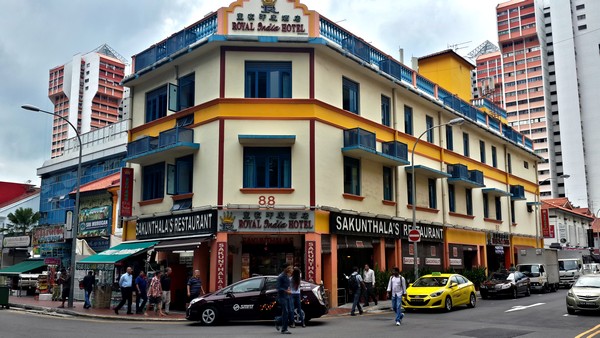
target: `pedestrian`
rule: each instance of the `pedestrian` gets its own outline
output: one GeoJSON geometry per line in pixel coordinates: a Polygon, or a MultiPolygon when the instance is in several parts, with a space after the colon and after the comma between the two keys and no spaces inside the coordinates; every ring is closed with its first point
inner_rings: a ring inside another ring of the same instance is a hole
{"type": "Polygon", "coordinates": [[[188,281],[187,286],[187,290],[188,302],[191,302],[191,300],[196,298],[205,293],[202,284],[200,277],[200,272],[199,270],[195,270],[193,275],[188,281]]]}
{"type": "Polygon", "coordinates": [[[62,286],[61,305],[57,307],[60,308],[64,308],[64,305],[66,300],[69,296],[71,287],[71,278],[70,274],[68,274],[64,268],[61,271],[61,275],[58,284],[62,286]]]}
{"type": "Polygon", "coordinates": [[[127,301],[127,314],[133,314],[132,309],[133,278],[132,275],[133,270],[131,267],[127,267],[126,272],[122,274],[119,280],[119,285],[121,292],[121,296],[122,298],[120,302],[114,309],[115,314],[119,315],[119,311],[125,304],[127,301]]]}
{"type": "Polygon", "coordinates": [[[366,288],[364,296],[364,302],[365,300],[364,306],[369,306],[369,299],[372,299],[376,305],[378,304],[374,290],[376,282],[374,270],[370,269],[369,265],[365,264],[363,275],[364,279],[364,283],[366,288]]]}
{"type": "MultiPolygon", "coordinates": [[[[157,311],[161,317],[165,315],[161,309],[163,292],[161,284],[161,271],[157,271],[155,275],[151,280],[148,292],[149,303],[153,305],[154,310],[155,314],[157,311]]],[[[144,314],[147,315],[147,313],[144,314]]]]}
{"type": "Polygon", "coordinates": [[[172,270],[169,266],[168,268],[167,266],[165,274],[163,274],[161,279],[162,295],[162,299],[163,303],[164,313],[168,315],[170,311],[171,293],[171,276],[172,270]]]}
{"type": "Polygon", "coordinates": [[[301,273],[300,269],[296,267],[293,271],[291,279],[291,305],[292,303],[291,310],[291,315],[292,319],[291,326],[293,329],[295,326],[295,318],[294,312],[298,313],[300,323],[301,323],[302,327],[305,327],[304,316],[301,306],[301,273]]]}
{"type": "Polygon", "coordinates": [[[135,285],[137,294],[136,301],[136,314],[140,314],[145,313],[145,307],[148,300],[147,291],[147,281],[146,276],[144,271],[140,271],[139,275],[135,280],[135,285]],[[140,304],[140,300],[142,300],[141,306],[140,304]]]}
{"type": "Polygon", "coordinates": [[[399,275],[399,270],[396,266],[393,269],[392,275],[390,278],[387,289],[389,295],[392,299],[392,308],[396,315],[395,318],[396,326],[400,326],[404,315],[402,312],[402,298],[406,291],[406,282],[403,276],[399,275]]]}
{"type": "Polygon", "coordinates": [[[90,297],[96,283],[95,278],[93,271],[88,271],[88,274],[84,277],[82,282],[83,284],[85,302],[84,303],[84,309],[89,309],[91,306],[90,297]]]}
{"type": "Polygon", "coordinates": [[[290,290],[290,276],[292,275],[293,269],[291,265],[286,265],[283,271],[277,278],[276,284],[277,294],[277,302],[281,308],[282,312],[281,316],[276,317],[275,320],[276,330],[279,331],[283,334],[292,334],[288,330],[289,314],[290,290]]]}
{"type": "Polygon", "coordinates": [[[360,274],[358,272],[359,270],[357,266],[353,267],[353,272],[349,278],[348,284],[350,290],[353,294],[353,304],[351,310],[351,316],[355,316],[355,309],[358,308],[359,314],[362,315],[363,311],[360,302],[361,292],[364,287],[364,283],[360,274]]]}
{"type": "MultiPolygon", "coordinates": [[[[59,301],[61,297],[61,285],[59,284],[61,273],[59,270],[56,274],[55,279],[53,279],[52,290],[52,301],[59,301]]],[[[52,268],[52,271],[54,271],[54,268],[52,268]]]]}

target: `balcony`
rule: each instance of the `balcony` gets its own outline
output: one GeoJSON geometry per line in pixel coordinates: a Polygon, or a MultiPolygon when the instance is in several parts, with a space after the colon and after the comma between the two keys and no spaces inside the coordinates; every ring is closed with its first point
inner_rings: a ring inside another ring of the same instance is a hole
{"type": "Polygon", "coordinates": [[[341,149],[343,154],[351,157],[378,162],[388,166],[401,166],[409,164],[407,160],[407,145],[395,141],[382,143],[382,152],[376,151],[376,141],[375,134],[360,128],[349,129],[344,131],[344,147],[341,149]]]}
{"type": "Polygon", "coordinates": [[[146,136],[128,144],[127,156],[123,161],[144,165],[189,155],[195,152],[199,149],[200,145],[193,142],[193,129],[178,127],[161,132],[157,137],[146,136]]]}
{"type": "Polygon", "coordinates": [[[524,186],[518,185],[511,185],[510,188],[510,192],[512,195],[511,199],[514,200],[526,200],[525,195],[524,186]]]}
{"type": "Polygon", "coordinates": [[[478,170],[468,170],[467,166],[460,164],[449,164],[447,167],[448,174],[452,175],[448,179],[448,183],[463,186],[469,188],[480,188],[485,187],[483,173],[478,170]]]}

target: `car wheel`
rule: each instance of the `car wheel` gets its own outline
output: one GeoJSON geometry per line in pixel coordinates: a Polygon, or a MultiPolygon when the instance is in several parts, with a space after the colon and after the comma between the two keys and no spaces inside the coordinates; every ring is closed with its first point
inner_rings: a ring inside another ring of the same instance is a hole
{"type": "Polygon", "coordinates": [[[512,297],[513,299],[517,299],[518,297],[518,292],[516,287],[513,288],[512,297]]]}
{"type": "Polygon", "coordinates": [[[218,317],[218,313],[217,309],[211,306],[205,307],[207,308],[202,309],[200,314],[201,322],[205,325],[214,325],[217,321],[218,317]]]}
{"type": "Polygon", "coordinates": [[[572,315],[575,314],[575,310],[571,308],[567,308],[567,310],[568,314],[572,315]]]}
{"type": "Polygon", "coordinates": [[[528,297],[531,296],[531,292],[530,287],[528,287],[527,286],[526,291],[525,295],[528,297]]]}
{"type": "Polygon", "coordinates": [[[448,295],[445,300],[445,309],[447,312],[451,311],[453,306],[451,298],[448,295]]]}
{"type": "Polygon", "coordinates": [[[471,293],[470,296],[470,300],[468,304],[466,305],[470,308],[474,308],[476,305],[476,297],[474,293],[471,293]]]}
{"type": "Polygon", "coordinates": [[[545,294],[546,293],[547,293],[549,289],[550,289],[548,284],[546,284],[548,283],[544,284],[541,290],[541,293],[545,294]]]}

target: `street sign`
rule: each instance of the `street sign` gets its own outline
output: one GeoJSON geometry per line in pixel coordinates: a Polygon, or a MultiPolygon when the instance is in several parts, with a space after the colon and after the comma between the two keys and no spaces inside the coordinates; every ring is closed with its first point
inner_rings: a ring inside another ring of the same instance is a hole
{"type": "Polygon", "coordinates": [[[416,229],[411,229],[408,234],[408,238],[409,242],[420,242],[421,236],[421,234],[420,230],[416,229]]]}

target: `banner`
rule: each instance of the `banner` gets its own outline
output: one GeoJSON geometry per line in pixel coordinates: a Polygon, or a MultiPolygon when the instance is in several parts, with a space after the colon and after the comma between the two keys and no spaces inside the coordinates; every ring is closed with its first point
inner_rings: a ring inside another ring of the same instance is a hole
{"type": "Polygon", "coordinates": [[[227,286],[227,242],[217,242],[217,255],[216,266],[217,270],[216,281],[216,289],[219,290],[227,286]]]}
{"type": "MultiPolygon", "coordinates": [[[[411,229],[412,224],[402,221],[398,221],[386,218],[368,217],[341,213],[331,212],[329,220],[330,224],[330,233],[334,234],[355,235],[361,236],[382,237],[398,239],[408,239],[408,234],[411,229]]],[[[417,229],[421,230],[421,241],[428,241],[443,242],[444,236],[443,226],[424,224],[417,224],[417,229]]]]}
{"type": "Polygon", "coordinates": [[[132,217],[132,207],[133,187],[134,173],[133,168],[121,168],[120,189],[120,215],[124,217],[132,217]]]}
{"type": "Polygon", "coordinates": [[[541,218],[542,236],[545,238],[553,238],[555,234],[551,235],[550,232],[548,209],[541,209],[541,218]]]}
{"type": "Polygon", "coordinates": [[[316,284],[316,241],[305,241],[305,249],[306,255],[305,259],[306,265],[306,271],[305,280],[316,284]]]}
{"type": "Polygon", "coordinates": [[[190,235],[213,234],[216,232],[217,224],[217,210],[206,210],[208,211],[191,212],[186,214],[172,215],[148,218],[138,220],[136,226],[136,231],[137,239],[150,239],[190,235]]]}
{"type": "Polygon", "coordinates": [[[64,226],[43,226],[41,227],[35,227],[32,231],[33,238],[32,241],[34,246],[40,244],[55,243],[64,242],[65,239],[64,234],[64,226]]]}

